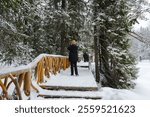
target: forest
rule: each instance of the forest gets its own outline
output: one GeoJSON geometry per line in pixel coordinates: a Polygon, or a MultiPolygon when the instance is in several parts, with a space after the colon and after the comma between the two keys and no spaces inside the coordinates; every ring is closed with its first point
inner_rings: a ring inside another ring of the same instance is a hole
{"type": "MultiPolygon", "coordinates": [[[[139,36],[136,39],[133,32],[133,27],[135,23],[138,23],[138,18],[144,18],[143,12],[148,12],[149,10],[146,6],[149,4],[143,0],[1,0],[0,3],[0,62],[11,65],[12,64],[19,65],[23,64],[27,64],[40,54],[45,53],[50,54],[63,55],[68,56],[67,48],[72,38],[78,42],[79,49],[81,52],[86,51],[94,54],[95,58],[95,78],[98,83],[101,82],[102,86],[109,86],[109,87],[122,89],[123,88],[133,88],[135,84],[132,80],[136,79],[137,77],[136,59],[139,57],[134,50],[137,46],[133,46],[137,40],[141,47],[146,45],[142,43],[144,39],[139,36]],[[131,41],[133,49],[131,48],[131,41]]],[[[146,29],[141,29],[139,33],[143,32],[144,35],[146,29]]],[[[146,54],[145,57],[150,56],[150,54],[146,54]]]]}

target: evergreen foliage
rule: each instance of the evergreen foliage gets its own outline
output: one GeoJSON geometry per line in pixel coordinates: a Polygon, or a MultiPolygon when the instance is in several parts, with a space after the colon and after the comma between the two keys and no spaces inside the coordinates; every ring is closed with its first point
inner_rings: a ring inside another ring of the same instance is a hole
{"type": "Polygon", "coordinates": [[[128,0],[117,0],[119,1],[113,0],[104,0],[98,1],[100,0],[96,0],[92,3],[94,4],[94,9],[97,9],[97,11],[94,24],[96,27],[96,35],[98,39],[97,41],[97,45],[99,50],[97,54],[99,59],[98,64],[99,62],[99,69],[101,76],[101,81],[103,86],[107,86],[115,88],[130,88],[134,86],[134,83],[131,81],[138,77],[136,75],[137,71],[135,67],[135,60],[131,55],[129,52],[129,40],[127,37],[128,33],[130,33],[133,25],[136,21],[135,17],[129,17],[131,12],[130,13],[131,7],[128,0]]]}
{"type": "Polygon", "coordinates": [[[66,48],[69,44],[70,40],[74,39],[78,41],[83,48],[83,49],[90,48],[95,48],[96,76],[96,81],[98,82],[101,80],[103,86],[109,86],[115,88],[129,88],[134,86],[132,80],[136,78],[136,74],[135,61],[129,52],[129,40],[127,36],[130,32],[137,19],[140,15],[141,7],[142,0],[78,0],[1,0],[0,5],[0,60],[7,61],[10,65],[14,59],[17,63],[25,64],[33,58],[37,56],[42,53],[56,54],[67,55],[67,50],[66,48]]]}

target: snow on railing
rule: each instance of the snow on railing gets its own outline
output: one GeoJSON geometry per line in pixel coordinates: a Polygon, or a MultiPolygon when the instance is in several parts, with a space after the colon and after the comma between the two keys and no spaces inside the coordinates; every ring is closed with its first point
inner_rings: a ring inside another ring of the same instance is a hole
{"type": "Polygon", "coordinates": [[[14,96],[18,99],[22,99],[21,92],[21,88],[23,88],[25,95],[28,96],[30,95],[30,92],[31,88],[32,88],[38,92],[39,92],[37,88],[34,86],[33,85],[31,80],[32,78],[32,73],[34,73],[36,80],[38,84],[43,82],[44,80],[44,75],[50,78],[50,74],[52,74],[56,75],[62,69],[64,70],[69,67],[69,62],[68,57],[59,55],[41,54],[30,63],[28,65],[19,67],[14,67],[16,68],[5,70],[7,71],[1,70],[0,73],[0,88],[1,86],[2,90],[0,90],[0,99],[13,99],[12,96],[14,96]],[[15,88],[12,95],[8,94],[8,90],[10,86],[10,85],[14,84],[15,86],[15,88]]]}

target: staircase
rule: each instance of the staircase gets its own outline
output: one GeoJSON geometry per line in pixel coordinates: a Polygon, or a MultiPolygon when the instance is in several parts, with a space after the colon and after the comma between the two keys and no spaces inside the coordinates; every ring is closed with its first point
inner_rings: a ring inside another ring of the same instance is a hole
{"type": "Polygon", "coordinates": [[[69,75],[70,71],[70,69],[68,69],[55,76],[54,76],[49,80],[47,80],[47,82],[40,85],[41,89],[41,91],[38,96],[46,99],[51,98],[64,98],[83,99],[101,99],[100,91],[98,91],[98,87],[94,79],[93,75],[89,69],[87,68],[80,68],[78,67],[79,72],[79,76],[71,76],[69,75]]]}

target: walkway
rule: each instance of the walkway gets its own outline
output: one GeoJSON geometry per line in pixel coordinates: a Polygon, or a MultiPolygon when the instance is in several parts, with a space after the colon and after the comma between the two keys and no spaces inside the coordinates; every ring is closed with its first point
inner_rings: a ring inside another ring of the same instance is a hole
{"type": "Polygon", "coordinates": [[[100,92],[99,93],[97,85],[94,79],[94,77],[90,70],[88,68],[84,68],[78,67],[79,75],[80,76],[70,76],[70,69],[63,71],[55,76],[51,76],[50,81],[48,78],[46,83],[43,83],[39,86],[41,86],[40,91],[39,97],[52,98],[79,98],[96,99],[101,99],[100,92]]]}

